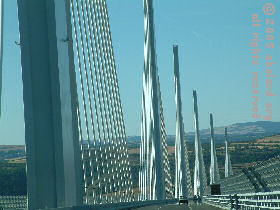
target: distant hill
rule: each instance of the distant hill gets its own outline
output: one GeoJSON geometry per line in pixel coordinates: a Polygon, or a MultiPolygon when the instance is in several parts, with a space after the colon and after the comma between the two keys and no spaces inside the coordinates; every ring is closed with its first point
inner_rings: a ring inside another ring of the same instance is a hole
{"type": "MultiPolygon", "coordinates": [[[[280,122],[259,121],[257,122],[238,123],[227,126],[228,130],[228,137],[229,141],[234,142],[250,142],[259,139],[261,142],[263,138],[275,135],[280,134],[280,122]]],[[[0,145],[0,162],[6,159],[19,158],[23,158],[25,155],[25,149],[24,145],[0,145]]],[[[127,138],[128,148],[139,148],[140,144],[141,136],[129,136],[127,138]]],[[[214,128],[215,132],[215,137],[216,143],[220,143],[224,142],[224,126],[214,128]]],[[[202,129],[200,132],[201,143],[210,143],[210,129],[202,129]]],[[[174,135],[167,135],[167,142],[169,146],[174,146],[175,137],[174,135]]],[[[187,142],[194,142],[194,132],[190,132],[186,134],[187,142]]],[[[269,138],[265,141],[272,141],[269,138]]]]}
{"type": "MultiPolygon", "coordinates": [[[[246,141],[250,141],[270,136],[278,134],[280,134],[280,122],[262,121],[259,121],[255,122],[238,123],[227,126],[228,130],[228,137],[229,141],[234,142],[246,141]]],[[[225,126],[221,126],[223,127],[215,127],[214,130],[216,142],[219,143],[224,141],[224,132],[225,126]]],[[[210,138],[210,129],[204,129],[200,131],[200,133],[202,142],[209,142],[210,138]]],[[[189,132],[191,133],[187,133],[187,137],[189,137],[192,141],[194,138],[194,132],[189,132]]]]}
{"type": "Polygon", "coordinates": [[[21,158],[25,156],[25,146],[23,145],[0,145],[0,161],[2,161],[6,159],[19,158],[21,158]]]}
{"type": "MultiPolygon", "coordinates": [[[[280,134],[280,122],[262,121],[255,122],[237,123],[227,126],[228,130],[228,137],[229,141],[235,142],[246,141],[250,141],[270,136],[280,134]]],[[[220,127],[214,127],[215,138],[216,142],[220,143],[224,141],[224,133],[225,125],[220,127]]],[[[210,141],[210,129],[201,129],[200,133],[201,142],[206,143],[210,141]]],[[[127,138],[128,142],[140,142],[141,136],[131,136],[127,138]]],[[[194,141],[195,136],[194,132],[188,132],[186,135],[187,141],[194,141]]],[[[167,144],[174,144],[175,135],[167,135],[167,144]]]]}
{"type": "MultiPolygon", "coordinates": [[[[238,123],[227,126],[228,130],[228,134],[235,135],[250,135],[263,134],[267,134],[271,135],[280,133],[280,122],[262,121],[259,121],[255,122],[238,123]]],[[[215,134],[220,134],[224,135],[224,131],[225,125],[221,127],[215,127],[215,134]]],[[[204,129],[199,132],[203,135],[207,134],[208,136],[210,133],[210,129],[204,129]]],[[[194,132],[192,132],[188,134],[194,134],[194,132]]]]}

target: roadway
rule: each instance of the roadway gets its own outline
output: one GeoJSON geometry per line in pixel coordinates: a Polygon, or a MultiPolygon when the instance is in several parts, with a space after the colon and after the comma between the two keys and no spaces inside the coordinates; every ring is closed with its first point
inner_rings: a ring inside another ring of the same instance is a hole
{"type": "Polygon", "coordinates": [[[219,208],[213,207],[205,204],[201,204],[195,205],[197,204],[192,204],[188,206],[184,204],[179,205],[177,204],[170,204],[166,205],[159,205],[149,206],[145,207],[137,208],[137,210],[222,210],[219,208]]]}

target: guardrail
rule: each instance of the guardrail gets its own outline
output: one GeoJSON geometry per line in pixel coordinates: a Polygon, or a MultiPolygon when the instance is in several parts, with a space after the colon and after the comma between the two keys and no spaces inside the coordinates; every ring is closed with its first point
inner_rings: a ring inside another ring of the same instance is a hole
{"type": "Polygon", "coordinates": [[[275,192],[271,192],[249,193],[245,194],[225,195],[219,195],[205,196],[204,198],[204,202],[210,205],[218,207],[224,209],[252,209],[256,210],[257,209],[280,209],[280,191],[276,191],[275,192]]]}

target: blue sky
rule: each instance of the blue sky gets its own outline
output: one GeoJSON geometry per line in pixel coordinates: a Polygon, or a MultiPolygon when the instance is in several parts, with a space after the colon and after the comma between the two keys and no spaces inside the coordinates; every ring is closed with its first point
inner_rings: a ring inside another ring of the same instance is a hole
{"type": "MultiPolygon", "coordinates": [[[[167,132],[169,134],[175,134],[175,106],[172,44],[179,44],[179,51],[183,113],[186,132],[194,130],[193,115],[192,90],[197,89],[198,97],[200,128],[209,128],[209,112],[214,113],[214,126],[220,126],[240,122],[257,121],[252,118],[252,72],[259,71],[259,91],[258,114],[265,115],[265,104],[269,101],[272,105],[272,121],[280,121],[279,72],[280,50],[279,15],[280,3],[275,0],[269,0],[276,8],[275,14],[270,16],[264,14],[263,7],[268,1],[245,0],[201,0],[197,1],[191,0],[154,0],[155,18],[156,44],[158,66],[167,132]],[[266,76],[265,57],[270,54],[275,63],[271,68],[274,75],[272,89],[276,96],[270,97],[265,96],[266,87],[265,86],[266,76]],[[261,49],[258,67],[252,65],[252,48],[248,44],[253,38],[252,33],[259,33],[260,38],[259,47],[261,49]],[[274,19],[274,41],[266,41],[266,31],[265,18],[274,19]],[[259,27],[252,27],[252,14],[258,14],[263,24],[259,27]],[[265,45],[270,42],[274,42],[274,49],[267,49],[265,45]]],[[[123,106],[126,129],[128,135],[140,135],[142,77],[144,62],[144,35],[143,4],[142,0],[108,0],[112,35],[117,65],[121,97],[123,106]]],[[[2,116],[0,122],[0,144],[24,144],[24,129],[20,56],[20,49],[15,43],[19,38],[16,0],[5,0],[3,89],[2,102],[2,116]]]]}

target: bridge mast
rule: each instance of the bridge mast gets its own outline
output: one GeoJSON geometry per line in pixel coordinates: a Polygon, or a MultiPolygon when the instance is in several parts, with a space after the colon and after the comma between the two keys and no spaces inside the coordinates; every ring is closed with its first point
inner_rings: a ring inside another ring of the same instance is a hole
{"type": "Polygon", "coordinates": [[[70,5],[69,0],[18,0],[18,11],[20,38],[24,109],[27,173],[28,209],[34,209],[53,208],[80,205],[82,204],[82,194],[81,169],[77,119],[77,92],[75,84],[75,80],[73,48],[71,40],[72,35],[70,5]]]}
{"type": "Polygon", "coordinates": [[[143,0],[144,6],[144,22],[145,32],[144,55],[143,91],[142,106],[142,123],[141,127],[142,129],[141,138],[142,144],[141,153],[142,151],[141,157],[140,180],[145,181],[140,183],[140,189],[143,195],[142,199],[161,200],[165,199],[165,182],[163,166],[163,151],[162,144],[161,125],[160,106],[160,102],[158,74],[156,60],[155,40],[154,29],[153,0],[143,0]]]}
{"type": "Polygon", "coordinates": [[[206,187],[206,181],[204,164],[202,150],[199,133],[198,111],[197,98],[197,94],[195,90],[193,92],[194,107],[194,111],[195,131],[195,160],[194,179],[194,195],[204,196],[204,191],[206,187]]]}
{"type": "Polygon", "coordinates": [[[187,169],[189,172],[189,168],[187,168],[187,164],[188,158],[187,151],[185,151],[184,131],[184,127],[182,113],[181,92],[180,81],[179,68],[178,49],[178,45],[174,45],[173,47],[174,61],[174,70],[175,92],[176,114],[176,129],[175,152],[175,198],[179,198],[181,196],[187,197],[188,195],[187,174],[187,169]]]}
{"type": "Polygon", "coordinates": [[[215,184],[219,182],[219,174],[217,161],[216,150],[214,138],[214,133],[213,120],[213,116],[211,112],[210,117],[210,124],[211,142],[211,156],[210,173],[210,184],[215,184]]]}
{"type": "Polygon", "coordinates": [[[225,128],[225,151],[226,149],[225,153],[226,157],[225,155],[225,177],[227,177],[233,174],[232,172],[232,168],[230,159],[230,155],[228,147],[227,132],[227,128],[225,128]]]}

